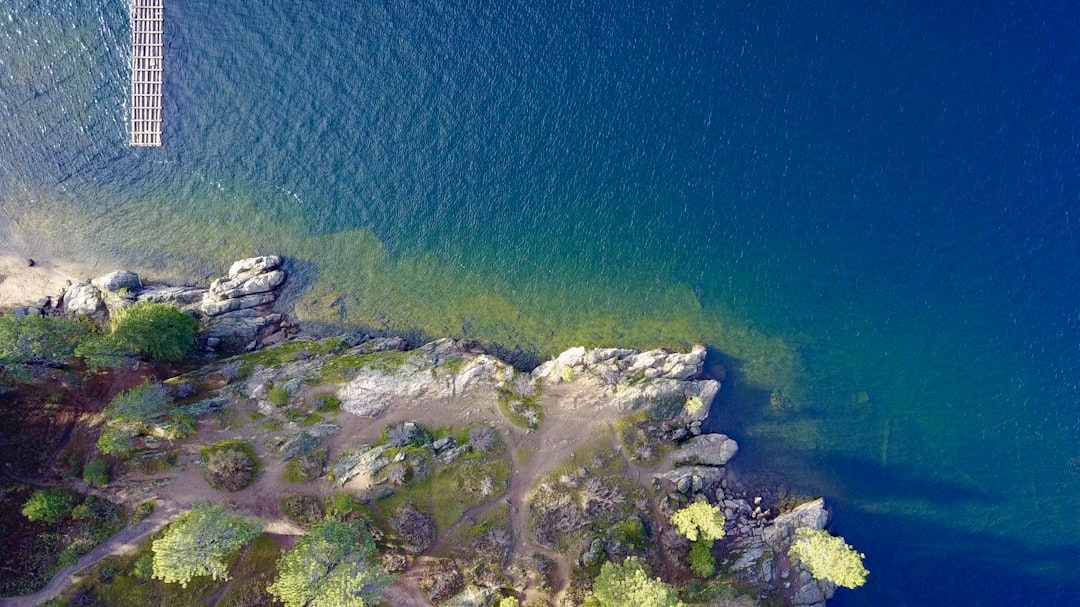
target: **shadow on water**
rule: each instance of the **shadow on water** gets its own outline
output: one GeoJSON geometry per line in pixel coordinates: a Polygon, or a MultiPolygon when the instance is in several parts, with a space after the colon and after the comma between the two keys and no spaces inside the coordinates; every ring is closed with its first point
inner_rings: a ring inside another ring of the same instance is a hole
{"type": "Polygon", "coordinates": [[[1080,578],[1075,567],[1069,566],[1080,552],[1080,545],[1040,546],[997,536],[991,531],[976,533],[926,522],[925,517],[878,513],[841,503],[834,510],[835,519],[830,524],[833,529],[841,530],[849,542],[866,555],[865,563],[870,573],[866,586],[853,590],[840,589],[829,605],[843,607],[856,606],[995,605],[1025,606],[1030,605],[1075,605],[1080,578]],[[898,536],[880,537],[874,531],[884,529],[903,531],[898,536]]]}
{"type": "Polygon", "coordinates": [[[841,589],[829,604],[841,607],[939,605],[1076,605],[1075,589],[1080,587],[1080,569],[1071,566],[1080,550],[1078,543],[1052,545],[1018,538],[1014,530],[996,526],[992,515],[1002,498],[983,488],[918,474],[904,469],[826,449],[801,446],[789,436],[753,431],[764,423],[780,426],[820,422],[811,411],[774,411],[770,392],[750,385],[741,372],[742,361],[710,349],[706,362],[706,376],[723,381],[721,392],[706,424],[706,431],[727,433],[740,442],[740,454],[732,464],[748,489],[789,495],[824,496],[833,513],[828,527],[866,555],[865,563],[870,573],[866,586],[853,590],[841,589]],[[977,526],[963,516],[985,511],[986,520],[977,526]],[[941,524],[955,515],[957,525],[941,524]],[[899,504],[909,505],[911,514],[905,514],[899,504]]]}

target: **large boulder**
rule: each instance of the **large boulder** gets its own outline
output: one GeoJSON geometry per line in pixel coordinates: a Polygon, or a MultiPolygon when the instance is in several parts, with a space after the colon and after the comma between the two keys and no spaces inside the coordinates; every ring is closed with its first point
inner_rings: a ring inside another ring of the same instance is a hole
{"type": "Polygon", "coordinates": [[[117,293],[121,291],[127,291],[133,294],[139,291],[144,287],[139,276],[134,272],[126,270],[118,270],[113,272],[100,276],[91,280],[92,284],[102,291],[117,293]]]}
{"type": "Polygon", "coordinates": [[[231,265],[228,272],[228,277],[237,277],[244,274],[255,274],[262,273],[279,268],[282,261],[281,257],[274,255],[268,255],[238,260],[231,265]]]}
{"type": "Polygon", "coordinates": [[[235,298],[270,291],[284,283],[286,277],[283,270],[274,270],[269,272],[249,275],[243,274],[236,276],[222,277],[214,280],[210,287],[210,295],[219,299],[235,298]]]}
{"type": "Polygon", "coordinates": [[[64,294],[64,308],[68,314],[89,316],[95,318],[103,318],[107,312],[106,306],[100,290],[93,284],[79,283],[68,287],[64,294]]]}
{"type": "Polygon", "coordinates": [[[677,448],[672,455],[674,466],[694,465],[723,466],[735,456],[738,450],[737,442],[723,434],[703,434],[691,438],[677,448]]]}

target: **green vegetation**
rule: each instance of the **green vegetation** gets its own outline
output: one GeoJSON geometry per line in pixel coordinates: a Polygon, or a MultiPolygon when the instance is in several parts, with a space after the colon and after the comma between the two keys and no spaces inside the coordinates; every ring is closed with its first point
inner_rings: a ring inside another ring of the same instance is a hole
{"type": "Polygon", "coordinates": [[[267,390],[267,401],[279,408],[284,407],[288,404],[290,396],[289,391],[283,387],[270,384],[267,390]]]}
{"type": "Polygon", "coordinates": [[[110,468],[108,464],[105,460],[99,458],[95,458],[87,462],[83,469],[83,480],[88,484],[97,487],[102,487],[108,484],[110,480],[110,468]]]}
{"type": "Polygon", "coordinates": [[[331,394],[323,394],[318,397],[314,403],[314,409],[318,412],[323,413],[338,414],[341,410],[341,400],[331,394]]]}
{"type": "Polygon", "coordinates": [[[624,607],[630,605],[637,607],[679,607],[683,605],[672,587],[657,578],[653,578],[646,564],[636,557],[628,557],[621,566],[606,561],[594,582],[593,595],[601,607],[624,607]]]}
{"type": "Polygon", "coordinates": [[[542,394],[541,382],[537,379],[535,392],[531,395],[517,392],[511,387],[503,385],[496,388],[500,411],[515,425],[519,427],[533,429],[537,428],[542,420],[543,412],[539,404],[542,394]]]}
{"type": "Polygon", "coordinates": [[[71,512],[79,498],[78,494],[63,488],[36,490],[22,508],[22,514],[32,521],[39,521],[50,525],[54,525],[63,521],[71,512]]]}
{"type": "Polygon", "coordinates": [[[336,352],[341,348],[341,338],[332,338],[319,341],[292,341],[261,349],[225,360],[223,364],[230,365],[238,363],[237,378],[246,379],[259,366],[266,368],[277,367],[304,357],[336,352]]]}
{"type": "Polygon", "coordinates": [[[281,511],[290,519],[303,526],[310,526],[318,523],[324,518],[325,514],[322,500],[314,495],[298,493],[287,493],[281,496],[281,511]]]}
{"type": "Polygon", "coordinates": [[[120,368],[131,362],[130,352],[122,345],[116,341],[109,335],[95,333],[87,336],[76,345],[73,352],[75,356],[83,360],[89,373],[95,373],[103,369],[113,369],[120,368]]]}
{"type": "Polygon", "coordinates": [[[289,607],[364,607],[380,604],[379,591],[392,581],[382,567],[373,560],[375,546],[365,524],[359,521],[343,522],[329,520],[314,526],[296,542],[295,546],[277,562],[278,578],[267,590],[289,607]]]}
{"type": "Polygon", "coordinates": [[[182,438],[194,432],[194,427],[187,417],[173,411],[173,400],[167,389],[161,384],[148,382],[116,395],[103,411],[106,418],[106,426],[98,440],[98,447],[103,453],[120,457],[129,457],[134,449],[134,438],[139,435],[153,433],[172,438],[182,438]]]}
{"type": "Polygon", "coordinates": [[[361,369],[368,368],[380,371],[397,371],[414,352],[408,351],[389,350],[365,354],[349,354],[337,356],[329,360],[316,375],[309,379],[309,383],[315,384],[348,382],[361,369]]]}
{"type": "Polygon", "coordinates": [[[156,507],[156,501],[151,499],[142,501],[133,509],[130,521],[133,524],[143,520],[150,516],[154,511],[156,507]]]}
{"type": "Polygon", "coordinates": [[[248,521],[242,517],[229,513],[223,505],[201,505],[182,515],[167,527],[162,537],[153,542],[153,577],[169,583],[178,583],[184,588],[195,576],[209,576],[216,580],[227,579],[226,556],[244,546],[259,533],[261,523],[248,521]]]}
{"type": "Polygon", "coordinates": [[[283,479],[290,483],[301,483],[309,481],[321,475],[326,462],[327,451],[324,447],[313,451],[295,456],[287,461],[283,470],[283,479]]]}
{"type": "Polygon", "coordinates": [[[75,320],[64,317],[32,315],[20,318],[9,313],[0,316],[0,366],[31,365],[60,366],[66,364],[74,354],[74,349],[80,341],[93,332],[93,324],[88,321],[75,320]]]}
{"type": "Polygon", "coordinates": [[[715,571],[715,560],[711,552],[712,541],[701,540],[692,542],[689,555],[689,561],[690,569],[697,575],[702,578],[707,578],[712,576],[715,571]]]}
{"type": "Polygon", "coordinates": [[[182,360],[193,347],[198,324],[194,317],[181,311],[176,307],[161,303],[139,302],[115,313],[109,321],[109,332],[114,342],[133,351],[141,356],[147,356],[155,359],[176,361],[182,360]]]}
{"type": "Polygon", "coordinates": [[[865,583],[868,572],[863,563],[865,555],[856,551],[840,537],[830,535],[827,531],[802,528],[797,530],[797,538],[787,553],[794,560],[804,565],[816,579],[827,580],[844,587],[853,588],[861,586],[865,583]]]}
{"type": "Polygon", "coordinates": [[[240,439],[232,439],[201,447],[200,452],[204,477],[209,485],[217,490],[233,492],[244,489],[254,481],[260,468],[259,459],[250,444],[240,439]]]}
{"type": "Polygon", "coordinates": [[[686,399],[685,406],[686,412],[691,415],[697,414],[699,412],[704,408],[704,402],[699,396],[693,396],[686,399]]]}
{"type": "Polygon", "coordinates": [[[692,541],[712,541],[722,538],[724,534],[725,517],[719,507],[711,505],[703,501],[699,501],[690,504],[674,513],[671,517],[671,522],[676,526],[680,533],[692,541]]]}

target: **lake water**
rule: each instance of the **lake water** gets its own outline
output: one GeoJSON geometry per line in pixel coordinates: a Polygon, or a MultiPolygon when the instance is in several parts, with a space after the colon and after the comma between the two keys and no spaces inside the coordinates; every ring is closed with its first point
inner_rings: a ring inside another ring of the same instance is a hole
{"type": "Polygon", "coordinates": [[[128,24],[125,3],[116,0],[6,0],[0,10],[0,239],[31,254],[74,259],[106,269],[125,264],[169,279],[202,279],[240,256],[280,252],[294,258],[294,302],[303,318],[479,338],[545,355],[571,345],[679,346],[704,339],[730,376],[715,423],[742,443],[740,462],[749,471],[775,471],[804,493],[824,494],[834,509],[833,529],[867,555],[868,585],[838,592],[834,605],[1056,605],[1076,602],[1080,527],[1072,511],[1080,497],[1080,62],[1080,10],[1068,2],[878,3],[572,1],[293,2],[180,0],[166,2],[164,148],[139,149],[126,146],[128,24]],[[774,390],[790,404],[770,406],[774,390]]]}

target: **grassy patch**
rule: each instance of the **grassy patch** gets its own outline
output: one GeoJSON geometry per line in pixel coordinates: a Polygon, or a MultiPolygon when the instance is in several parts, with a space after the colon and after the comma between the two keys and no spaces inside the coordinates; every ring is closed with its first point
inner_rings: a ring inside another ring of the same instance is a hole
{"type": "Polygon", "coordinates": [[[400,368],[414,352],[406,351],[390,350],[359,355],[351,354],[337,356],[329,360],[314,376],[309,379],[309,383],[315,384],[334,383],[347,383],[358,370],[367,368],[380,371],[394,371],[400,368]]]}
{"type": "Polygon", "coordinates": [[[311,404],[314,411],[322,413],[336,414],[341,411],[341,400],[332,394],[322,394],[311,404]]]}
{"type": "Polygon", "coordinates": [[[327,451],[324,447],[316,450],[293,457],[285,465],[283,471],[283,479],[290,483],[301,483],[309,481],[321,475],[326,462],[327,451]]]}
{"type": "Polygon", "coordinates": [[[538,427],[542,419],[543,413],[539,403],[542,396],[542,389],[539,380],[537,380],[535,393],[531,395],[519,393],[507,386],[498,386],[496,390],[500,411],[515,425],[519,427],[533,429],[538,427]]]}
{"type": "Polygon", "coordinates": [[[262,349],[225,360],[225,363],[236,362],[240,363],[238,378],[243,379],[249,377],[256,367],[261,366],[267,368],[271,368],[300,359],[306,353],[310,355],[318,355],[332,353],[338,351],[341,346],[341,338],[332,338],[313,342],[305,341],[293,341],[262,349]]]}
{"type": "Polygon", "coordinates": [[[506,491],[510,476],[510,465],[507,457],[495,457],[484,460],[464,460],[446,465],[436,464],[432,473],[399,489],[393,494],[378,501],[378,507],[385,517],[391,515],[401,503],[410,502],[420,510],[432,514],[440,534],[459,521],[468,508],[496,499],[506,491]]]}
{"type": "Polygon", "coordinates": [[[162,473],[170,469],[176,464],[177,458],[176,452],[172,450],[165,451],[147,451],[138,454],[124,464],[125,469],[131,472],[136,471],[146,475],[154,475],[162,473]]]}

